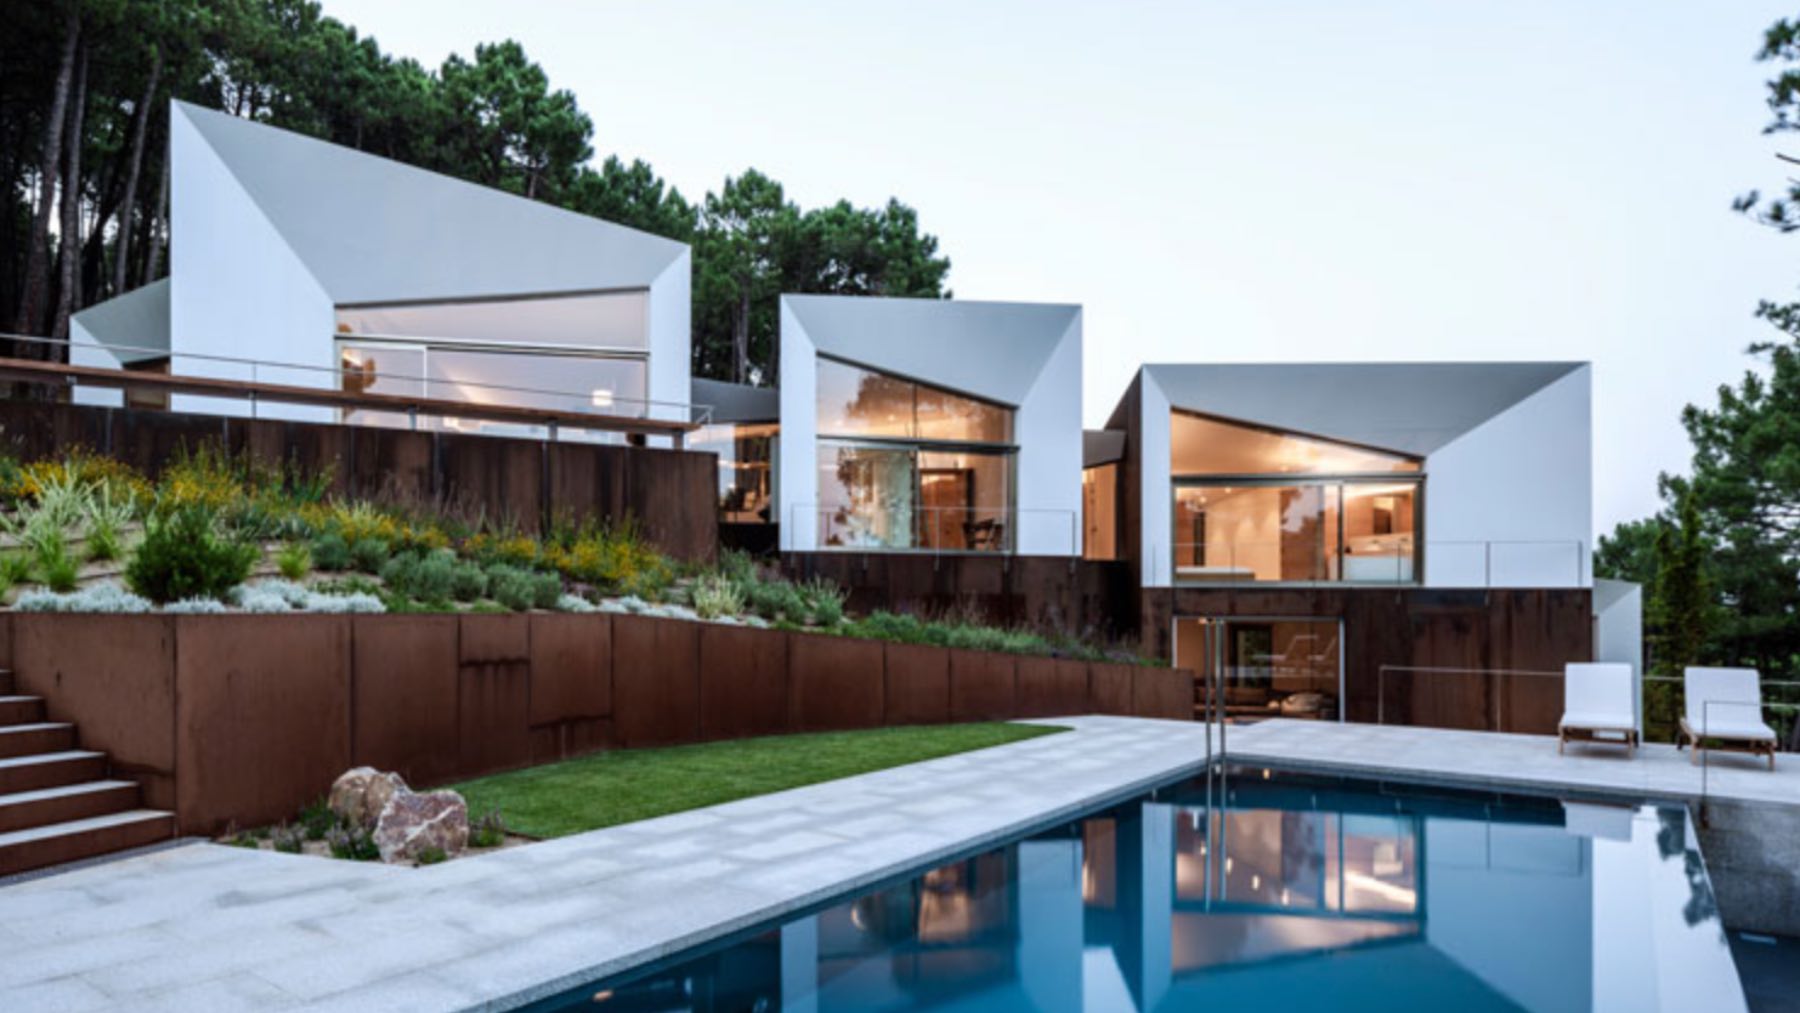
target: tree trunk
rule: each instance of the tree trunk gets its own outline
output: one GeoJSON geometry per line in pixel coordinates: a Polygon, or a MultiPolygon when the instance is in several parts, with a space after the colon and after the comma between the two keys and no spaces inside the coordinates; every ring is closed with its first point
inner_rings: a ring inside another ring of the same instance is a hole
{"type": "Polygon", "coordinates": [[[749,279],[740,279],[738,304],[733,315],[732,329],[733,381],[739,383],[748,383],[750,303],[749,279]]]}
{"type": "MultiPolygon", "coordinates": [[[[50,336],[56,339],[67,339],[69,331],[69,319],[79,304],[79,274],[81,218],[81,155],[84,138],[84,116],[87,94],[88,53],[84,43],[80,48],[80,55],[65,137],[66,145],[61,203],[61,235],[59,239],[60,280],[57,307],[50,336]]],[[[45,358],[55,361],[67,359],[60,349],[53,346],[46,350],[45,358]]]]}
{"type": "Polygon", "coordinates": [[[140,285],[157,280],[160,267],[160,259],[166,227],[167,208],[169,196],[169,174],[171,154],[165,147],[161,162],[154,209],[147,224],[145,266],[139,280],[140,285]]]}
{"type": "Polygon", "coordinates": [[[53,100],[44,124],[45,136],[38,171],[39,193],[29,240],[24,286],[13,326],[14,333],[25,334],[41,333],[43,309],[49,285],[49,229],[51,209],[55,199],[63,130],[80,32],[80,5],[72,0],[68,0],[68,11],[65,26],[64,48],[53,93],[53,100]]]}
{"type": "Polygon", "coordinates": [[[124,196],[119,212],[119,223],[113,270],[112,292],[116,295],[126,290],[131,237],[137,190],[140,178],[148,124],[159,82],[162,60],[159,46],[153,45],[150,73],[134,122],[124,196]]]}

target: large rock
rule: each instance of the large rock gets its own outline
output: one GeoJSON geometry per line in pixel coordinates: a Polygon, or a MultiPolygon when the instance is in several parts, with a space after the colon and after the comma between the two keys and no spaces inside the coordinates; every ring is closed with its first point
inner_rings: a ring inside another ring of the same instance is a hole
{"type": "Polygon", "coordinates": [[[339,777],[332,786],[328,801],[330,809],[351,826],[372,831],[382,812],[395,795],[407,793],[409,789],[399,775],[365,766],[352,769],[339,777]]]}
{"type": "Polygon", "coordinates": [[[403,791],[392,796],[380,814],[373,836],[383,862],[417,861],[427,852],[435,849],[443,858],[453,857],[463,851],[467,844],[469,832],[468,812],[464,799],[454,791],[441,790],[425,793],[403,791]]]}

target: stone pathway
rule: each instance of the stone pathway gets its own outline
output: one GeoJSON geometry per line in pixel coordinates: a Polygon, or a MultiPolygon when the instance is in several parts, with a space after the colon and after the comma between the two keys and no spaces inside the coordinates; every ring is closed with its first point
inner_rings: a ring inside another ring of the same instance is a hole
{"type": "Polygon", "coordinates": [[[424,868],[394,868],[196,843],[0,888],[0,1007],[23,1010],[316,1008],[420,1011],[514,1007],[906,871],[1129,795],[1204,764],[1204,727],[1197,724],[1086,716],[1068,721],[1074,731],[424,868]]]}

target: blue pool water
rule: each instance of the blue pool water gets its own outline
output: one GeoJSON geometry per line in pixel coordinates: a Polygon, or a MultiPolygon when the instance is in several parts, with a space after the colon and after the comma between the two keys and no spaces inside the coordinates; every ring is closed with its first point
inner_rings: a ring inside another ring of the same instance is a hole
{"type": "Polygon", "coordinates": [[[1232,769],[1182,782],[1070,822],[576,992],[544,1007],[609,1011],[1081,1010],[1290,1009],[1444,1010],[1741,1010],[1745,1004],[1692,828],[1683,808],[1585,803],[1261,770],[1232,769]]]}

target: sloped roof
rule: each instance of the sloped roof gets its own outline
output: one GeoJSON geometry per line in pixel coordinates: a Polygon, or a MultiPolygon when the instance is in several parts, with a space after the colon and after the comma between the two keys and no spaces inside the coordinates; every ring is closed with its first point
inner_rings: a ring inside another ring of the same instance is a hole
{"type": "Polygon", "coordinates": [[[1081,314],[1078,305],[786,294],[781,297],[819,353],[1013,406],[1021,404],[1046,364],[1081,314]]]}
{"type": "Polygon", "coordinates": [[[335,302],[348,303],[646,287],[688,250],[685,244],[411,166],[178,101],[174,111],[189,121],[335,302]]]}
{"type": "Polygon", "coordinates": [[[1575,362],[1470,362],[1464,363],[1222,364],[1161,364],[1144,366],[1143,372],[1168,398],[1173,407],[1269,427],[1418,455],[1427,455],[1586,364],[1575,362]]]}
{"type": "Polygon", "coordinates": [[[75,314],[73,320],[75,326],[87,332],[96,343],[103,345],[123,364],[164,358],[169,355],[170,339],[169,282],[165,277],[124,294],[94,305],[75,314]]]}
{"type": "Polygon", "coordinates": [[[1083,430],[1083,467],[1088,468],[1123,460],[1125,452],[1126,432],[1121,429],[1083,430]]]}

